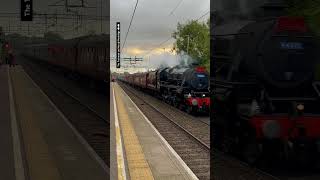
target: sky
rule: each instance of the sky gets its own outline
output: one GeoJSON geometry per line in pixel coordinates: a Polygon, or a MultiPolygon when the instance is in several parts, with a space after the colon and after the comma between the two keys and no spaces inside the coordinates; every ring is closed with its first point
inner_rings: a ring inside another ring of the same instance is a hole
{"type": "MultiPolygon", "coordinates": [[[[0,13],[0,25],[6,33],[11,33],[15,32],[26,35],[33,36],[42,36],[46,29],[45,26],[45,20],[44,16],[40,17],[34,17],[34,22],[20,22],[20,0],[1,0],[0,13]],[[29,35],[28,32],[28,24],[29,26],[29,35]]],[[[105,20],[102,21],[103,26],[101,32],[101,21],[87,20],[88,21],[83,20],[81,24],[76,22],[76,20],[58,19],[58,25],[52,25],[55,24],[55,19],[47,19],[47,31],[56,31],[66,38],[69,38],[83,35],[90,31],[94,31],[97,33],[109,33],[109,21],[105,20]],[[74,28],[78,26],[78,31],[74,28]]],[[[64,4],[64,0],[33,0],[33,7],[34,13],[55,13],[72,14],[66,11],[64,7],[58,7],[48,6],[59,2],[58,5],[64,4]]],[[[84,0],[87,5],[91,7],[96,7],[98,8],[83,9],[85,8],[72,9],[74,10],[78,10],[80,14],[83,14],[93,16],[100,16],[102,11],[103,16],[109,16],[109,9],[107,6],[109,0],[84,0]]],[[[72,5],[79,4],[80,0],[67,0],[72,5]]]]}
{"type": "MultiPolygon", "coordinates": [[[[131,27],[126,42],[124,49],[122,51],[121,57],[143,57],[144,61],[137,64],[133,68],[133,65],[121,63],[129,68],[121,68],[117,70],[121,72],[126,71],[132,72],[137,71],[144,71],[148,69],[157,68],[161,64],[166,64],[170,66],[176,65],[179,61],[179,57],[170,51],[174,42],[174,38],[159,46],[161,43],[170,38],[172,34],[176,29],[178,22],[185,24],[188,20],[197,19],[210,10],[210,0],[139,0],[139,1],[131,27]]],[[[111,9],[110,22],[111,57],[115,57],[116,51],[116,22],[121,22],[121,47],[123,46],[124,40],[136,2],[136,0],[111,0],[110,5],[111,9]]],[[[201,19],[198,21],[206,21],[209,17],[209,13],[201,19]]],[[[111,70],[114,72],[115,62],[114,59],[111,63],[111,70]]]]}

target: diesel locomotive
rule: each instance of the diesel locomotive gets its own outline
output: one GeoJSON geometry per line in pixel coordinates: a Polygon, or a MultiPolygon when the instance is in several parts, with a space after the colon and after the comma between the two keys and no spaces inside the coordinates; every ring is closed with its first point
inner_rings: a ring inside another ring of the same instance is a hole
{"type": "Polygon", "coordinates": [[[189,114],[209,113],[210,106],[209,85],[209,76],[207,72],[204,67],[198,66],[194,64],[190,66],[176,66],[171,68],[167,67],[144,73],[126,74],[121,77],[120,76],[120,80],[138,88],[142,89],[151,93],[160,98],[164,101],[180,109],[186,110],[189,114]]]}
{"type": "Polygon", "coordinates": [[[320,82],[315,76],[319,63],[319,47],[316,38],[303,17],[296,17],[286,16],[284,10],[286,6],[282,3],[267,3],[260,7],[269,15],[262,18],[233,20],[216,25],[213,29],[212,40],[212,64],[214,68],[214,76],[212,80],[213,106],[213,146],[223,151],[237,156],[251,164],[259,163],[264,159],[278,158],[304,164],[313,164],[320,151],[320,82]]]}

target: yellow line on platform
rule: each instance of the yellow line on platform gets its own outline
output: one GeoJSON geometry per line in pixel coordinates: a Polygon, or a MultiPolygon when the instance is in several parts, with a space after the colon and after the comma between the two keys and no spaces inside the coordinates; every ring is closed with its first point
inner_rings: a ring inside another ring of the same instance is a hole
{"type": "MultiPolygon", "coordinates": [[[[119,122],[117,108],[115,97],[115,95],[114,88],[112,88],[114,111],[115,124],[116,142],[116,146],[117,164],[118,180],[126,180],[126,172],[124,163],[124,159],[122,143],[121,132],[119,124],[119,122]]],[[[114,87],[113,83],[112,86],[113,87],[114,87]]]]}
{"type": "Polygon", "coordinates": [[[34,108],[32,103],[37,103],[32,101],[32,97],[30,97],[30,91],[31,91],[29,81],[26,77],[26,75],[22,69],[13,68],[15,69],[10,69],[10,73],[15,97],[17,114],[17,118],[21,126],[22,136],[26,157],[28,168],[28,172],[30,179],[35,180],[60,180],[61,178],[59,171],[49,150],[49,148],[38,125],[37,121],[40,121],[39,112],[34,108]]]}
{"type": "Polygon", "coordinates": [[[152,180],[154,179],[150,168],[144,156],[144,154],[141,146],[130,119],[124,103],[122,98],[120,96],[120,87],[117,85],[114,86],[115,91],[116,103],[117,101],[118,116],[122,130],[122,134],[124,142],[127,161],[129,171],[130,175],[130,179],[135,180],[152,180]]]}

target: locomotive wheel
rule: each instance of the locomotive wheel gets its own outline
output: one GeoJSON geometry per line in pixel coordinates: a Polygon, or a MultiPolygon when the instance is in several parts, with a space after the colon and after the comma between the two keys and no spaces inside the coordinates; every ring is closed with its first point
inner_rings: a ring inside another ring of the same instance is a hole
{"type": "Polygon", "coordinates": [[[96,83],[92,80],[89,79],[89,87],[93,89],[96,88],[96,83]]]}
{"type": "Polygon", "coordinates": [[[180,105],[178,101],[176,100],[173,101],[173,106],[177,108],[179,108],[180,105]]]}
{"type": "Polygon", "coordinates": [[[296,165],[297,163],[300,168],[307,168],[314,167],[316,163],[316,158],[314,158],[316,154],[316,150],[314,148],[316,147],[311,147],[313,146],[308,144],[304,145],[300,145],[296,144],[292,156],[295,162],[296,165]]]}
{"type": "MultiPolygon", "coordinates": [[[[214,124],[215,130],[213,133],[213,141],[214,145],[213,146],[217,148],[223,152],[232,154],[232,153],[236,151],[234,148],[234,142],[233,138],[231,138],[229,134],[225,125],[218,123],[216,123],[214,124]]],[[[218,118],[220,117],[215,117],[218,118]]]]}
{"type": "Polygon", "coordinates": [[[191,107],[190,106],[186,106],[186,111],[189,115],[191,112],[191,107]]]}
{"type": "Polygon", "coordinates": [[[261,152],[257,143],[253,141],[250,141],[243,145],[242,152],[242,157],[244,160],[246,162],[251,165],[255,165],[259,160],[261,156],[261,152]]]}
{"type": "Polygon", "coordinates": [[[198,107],[191,106],[187,106],[187,113],[192,115],[196,115],[198,111],[197,108],[198,107]]]}
{"type": "Polygon", "coordinates": [[[183,111],[185,109],[185,105],[181,104],[180,104],[178,108],[179,110],[183,111]]]}
{"type": "Polygon", "coordinates": [[[193,107],[191,106],[186,106],[186,112],[189,114],[193,114],[194,112],[193,107]]]}
{"type": "Polygon", "coordinates": [[[233,139],[232,139],[229,137],[225,135],[223,141],[222,139],[221,150],[226,153],[233,154],[235,152],[234,145],[235,145],[233,139]]]}

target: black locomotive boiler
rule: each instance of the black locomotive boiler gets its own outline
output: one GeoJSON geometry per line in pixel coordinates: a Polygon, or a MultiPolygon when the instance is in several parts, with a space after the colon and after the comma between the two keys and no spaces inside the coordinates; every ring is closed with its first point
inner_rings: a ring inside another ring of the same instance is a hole
{"type": "MultiPolygon", "coordinates": [[[[213,112],[214,146],[224,151],[235,155],[252,164],[257,163],[264,157],[276,157],[287,160],[296,160],[300,163],[312,163],[320,152],[320,101],[319,81],[315,78],[316,68],[319,64],[319,50],[315,36],[308,26],[304,18],[300,17],[291,17],[281,15],[256,19],[234,20],[215,26],[212,38],[213,45],[212,54],[212,61],[215,71],[212,87],[213,91],[213,112]]],[[[270,10],[277,12],[285,7],[280,4],[268,4],[263,7],[265,11],[270,10]]]]}

